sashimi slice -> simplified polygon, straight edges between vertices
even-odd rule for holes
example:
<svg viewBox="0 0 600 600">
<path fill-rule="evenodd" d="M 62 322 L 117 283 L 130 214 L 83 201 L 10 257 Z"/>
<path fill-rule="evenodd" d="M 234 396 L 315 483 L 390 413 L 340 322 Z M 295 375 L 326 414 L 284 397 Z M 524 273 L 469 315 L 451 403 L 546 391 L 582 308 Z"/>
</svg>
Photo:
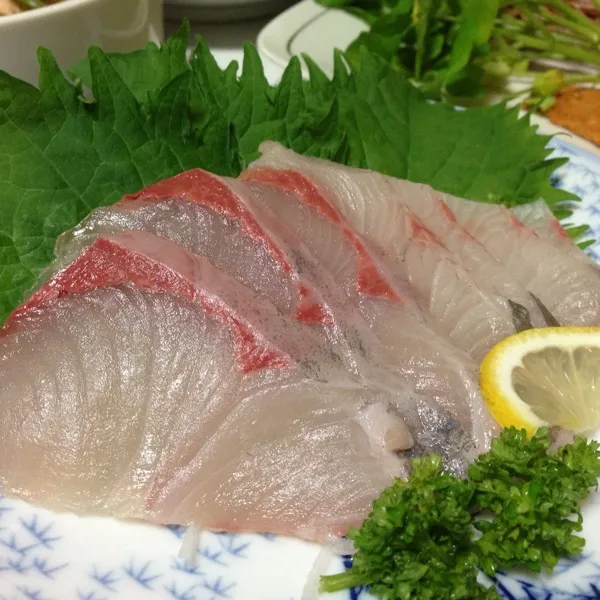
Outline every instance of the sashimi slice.
<svg viewBox="0 0 600 600">
<path fill-rule="evenodd" d="M 414 232 L 409 229 L 410 242 L 399 263 L 400 272 L 405 272 L 412 285 L 426 301 L 426 305 L 436 321 L 456 345 L 462 348 L 474 359 L 478 361 L 482 360 L 492 347 L 505 338 L 513 334 L 525 323 L 526 328 L 531 323 L 527 320 L 517 321 L 513 310 L 505 299 L 501 299 L 489 294 L 477 287 L 467 273 L 455 264 L 446 253 L 437 246 L 435 242 Z"/>
<path fill-rule="evenodd" d="M 201 303 L 204 309 L 213 313 L 236 332 L 235 340 L 240 367 L 245 373 L 266 367 L 286 366 L 290 361 L 289 356 L 293 353 L 296 360 L 314 363 L 326 368 L 328 364 L 323 360 L 313 360 L 321 357 L 319 351 L 323 343 L 313 330 L 281 316 L 274 306 L 199 256 L 191 254 L 176 244 L 143 231 L 132 231 L 98 239 L 72 262 L 53 277 L 27 301 L 12 313 L 2 329 L 3 334 L 16 327 L 41 303 L 72 293 L 83 293 L 95 287 L 117 285 L 124 282 L 131 282 L 141 289 L 156 291 L 166 289 L 184 299 Z M 327 348 L 327 355 L 332 355 L 331 349 Z"/>
<path fill-rule="evenodd" d="M 285 188 L 251 181 L 249 185 L 253 193 L 248 199 L 275 213 L 295 235 L 299 236 L 312 255 L 325 265 L 337 283 L 343 287 L 351 300 L 359 306 L 362 315 L 370 324 L 373 331 L 393 359 L 393 366 L 416 391 L 431 397 L 435 403 L 451 413 L 472 435 L 478 449 L 485 448 L 497 429 L 481 401 L 476 380 L 477 366 L 447 340 L 430 329 L 419 308 L 410 301 L 409 292 L 397 281 L 390 278 L 384 265 L 380 264 L 362 241 L 338 214 L 335 218 L 327 212 L 334 209 L 319 198 L 293 194 Z M 372 285 L 374 279 L 380 283 Z"/>
<path fill-rule="evenodd" d="M 561 325 L 600 325 L 600 280 L 595 273 L 580 261 L 542 238 L 518 219 L 510 210 L 503 206 L 477 203 L 445 195 L 444 199 L 459 221 L 499 262 L 507 267 L 514 275 L 546 308 Z"/>
<path fill-rule="evenodd" d="M 466 459 L 487 448 L 498 427 L 481 402 L 476 377 L 477 367 L 467 356 L 428 328 L 417 307 L 413 307 L 405 291 L 391 279 L 384 265 L 380 264 L 364 243 L 342 219 L 337 223 L 321 216 L 321 210 L 326 211 L 324 204 L 315 212 L 313 205 L 305 205 L 287 191 L 259 183 L 230 182 L 231 188 L 252 212 L 280 241 L 292 240 L 292 250 L 298 257 L 297 264 L 304 268 L 313 264 L 312 273 L 317 272 L 316 263 L 325 266 L 329 279 L 319 271 L 318 288 L 328 290 L 325 297 L 334 299 L 329 305 L 336 316 L 342 307 L 353 310 L 349 321 L 355 326 L 360 343 L 371 338 L 365 331 L 360 316 L 370 325 L 371 332 L 387 352 L 388 362 L 378 372 L 379 382 L 389 380 L 391 389 L 395 384 L 389 375 L 398 376 L 414 390 L 418 417 L 402 408 L 398 409 L 404 420 L 410 424 L 416 443 L 421 452 L 437 452 L 445 458 L 447 467 L 461 473 Z M 379 349 L 374 355 L 370 341 L 366 355 L 381 361 L 386 360 Z M 339 287 L 346 293 L 346 301 L 340 301 Z M 447 444 L 448 436 L 452 437 L 453 443 Z"/>
<path fill-rule="evenodd" d="M 577 246 L 556 218 L 547 204 L 543 199 L 533 202 L 516 206 L 511 209 L 518 219 L 533 230 L 538 235 L 575 259 L 591 267 L 597 272 L 599 266 L 583 251 Z"/>
<path fill-rule="evenodd" d="M 326 322 L 330 317 L 313 290 L 301 280 L 278 246 L 276 241 L 269 236 L 227 186 L 227 181 L 197 168 L 147 187 L 136 194 L 127 196 L 118 205 L 96 209 L 73 230 L 62 234 L 57 243 L 56 252 L 63 262 L 69 262 L 86 246 L 99 236 L 134 229 L 142 229 L 171 240 L 206 258 L 215 265 L 243 283 L 257 289 L 264 290 L 272 302 L 286 313 L 295 312 L 298 319 L 308 322 Z"/>
<path fill-rule="evenodd" d="M 415 215 L 400 205 L 396 204 L 394 245 L 380 248 L 392 257 L 392 263 L 387 265 L 395 275 L 410 282 L 417 295 L 417 299 L 424 303 L 438 325 L 455 344 L 477 360 L 481 359 L 496 343 L 515 332 L 512 308 L 506 300 L 487 293 L 476 286 L 467 273 L 455 263 L 446 249 Z M 353 198 L 359 194 L 355 188 L 353 194 L 343 195 L 317 185 L 299 171 L 258 168 L 249 169 L 244 175 L 244 179 L 266 183 L 294 194 L 321 216 L 310 225 L 316 230 L 309 235 L 313 246 L 319 238 L 324 245 L 336 235 L 333 231 L 337 227 L 342 241 L 333 245 L 343 257 L 356 257 L 346 265 L 352 271 L 358 269 L 358 292 L 369 292 L 360 286 L 361 277 L 367 263 L 373 271 L 382 271 L 382 267 L 376 267 L 377 260 L 353 231 L 342 215 L 347 195 Z M 285 210 L 295 209 L 295 214 L 288 219 L 298 223 L 307 221 L 300 206 L 289 203 L 278 208 Z M 361 231 L 374 245 L 381 241 L 369 231 Z M 334 251 L 322 249 L 317 253 L 329 261 Z M 352 281 L 352 275 L 346 272 L 342 277 L 347 281 Z M 352 219 L 357 213 L 346 210 Z M 405 288 L 404 295 L 411 294 Z M 361 227 L 362 220 L 356 219 Z"/>
<path fill-rule="evenodd" d="M 246 373 L 239 369 L 234 332 L 206 306 L 163 291 L 140 291 L 128 283 L 44 300 L 21 316 L 17 325 L 0 336 L 0 468 L 4 492 L 53 509 L 148 520 L 157 523 L 195 524 L 210 529 L 232 531 L 259 531 L 302 536 L 319 542 L 346 532 L 349 526 L 360 524 L 375 497 L 390 483 L 392 476 L 406 476 L 405 462 L 391 451 L 411 445 L 397 419 L 389 418 L 379 430 L 362 426 L 363 414 L 381 402 L 385 415 L 389 409 L 388 398 L 346 379 L 308 380 L 296 366 L 269 366 Z"/>
<path fill-rule="evenodd" d="M 441 199 L 441 195 L 429 186 L 391 177 L 372 171 L 347 167 L 323 160 L 299 155 L 274 142 L 264 142 L 260 147 L 261 157 L 250 166 L 250 172 L 263 168 L 298 171 L 305 175 L 360 233 L 391 255 L 402 257 L 406 247 L 406 219 L 407 211 L 415 216 L 451 254 L 452 260 L 466 271 L 470 280 L 490 298 L 494 297 L 507 310 L 508 300 L 525 308 L 533 325 L 538 326 L 546 325 L 542 313 L 525 288 L 514 279 L 511 274 L 490 255 L 480 243 L 467 233 Z"/>
<path fill-rule="evenodd" d="M 149 187 L 113 206 L 97 209 L 73 230 L 62 235 L 56 249 L 59 265 L 69 261 L 100 236 L 131 230 L 147 231 L 170 240 L 208 260 L 277 306 L 281 312 L 302 322 L 323 326 L 323 333 L 347 369 L 393 387 L 405 385 L 397 378 L 392 382 L 379 374 L 382 368 L 378 341 L 374 338 L 355 307 L 349 305 L 344 291 L 338 288 L 319 263 L 306 257 L 300 241 L 289 230 L 279 231 L 279 223 L 264 216 L 259 220 L 244 200 L 245 187 L 233 179 L 221 178 L 197 170 L 183 174 Z M 211 192 L 217 185 L 218 196 Z M 228 207 L 223 215 L 223 205 Z"/>
<path fill-rule="evenodd" d="M 251 273 L 257 246 L 251 239 L 268 240 L 277 251 L 277 258 L 288 267 L 280 270 L 278 279 L 262 278 L 262 271 L 245 279 L 250 288 L 269 299 L 272 287 L 283 281 L 302 281 L 333 317 L 334 323 L 325 322 L 326 340 L 342 359 L 339 363 L 374 388 L 391 391 L 413 389 L 413 402 L 398 404 L 397 410 L 407 422 L 422 451 L 436 451 L 444 455 L 456 470 L 463 469 L 466 460 L 465 441 L 452 448 L 444 442 L 456 419 L 453 401 L 463 402 L 462 396 L 479 392 L 474 381 L 476 366 L 462 364 L 453 356 L 450 360 L 438 358 L 439 344 L 432 346 L 433 355 L 419 355 L 417 347 L 412 349 L 403 363 L 395 352 L 390 352 L 388 342 L 377 337 L 358 306 L 335 281 L 292 230 L 276 217 L 275 213 L 258 200 L 247 185 L 236 180 L 220 179 L 220 193 L 216 203 L 205 188 L 214 176 L 199 175 L 185 174 L 154 186 L 112 207 L 95 210 L 83 223 L 61 240 L 57 253 L 68 256 L 75 255 L 100 235 L 128 229 L 145 229 L 175 241 L 192 252 L 204 255 L 227 271 L 239 276 L 236 260 L 248 265 Z M 372 295 L 389 300 L 394 295 L 387 281 L 365 260 L 365 286 Z M 480 434 L 478 426 L 475 446 L 485 448 L 490 434 Z M 217 212 L 226 196 L 228 206 L 237 208 L 225 216 Z M 467 414 L 463 420 L 468 442 L 474 425 Z M 241 215 L 252 222 L 252 229 L 239 224 Z M 460 373 L 468 371 L 469 380 L 465 384 Z M 352 262 L 353 258 L 340 256 L 341 263 Z M 415 364 L 420 364 L 420 370 L 415 372 Z"/>
<path fill-rule="evenodd" d="M 298 297 L 298 288 L 287 268 L 277 261 L 262 245 L 243 233 L 234 221 L 209 210 L 203 210 L 195 204 L 174 197 L 159 201 L 133 200 L 95 209 L 73 229 L 62 234 L 58 239 L 55 249 L 57 260 L 49 269 L 49 277 L 59 268 L 68 264 L 99 237 L 117 234 L 132 230 L 142 230 L 172 241 L 208 260 L 214 265 L 242 283 L 255 289 L 259 287 L 267 292 L 271 302 L 286 314 L 295 314 Z"/>
<path fill-rule="evenodd" d="M 504 304 L 508 302 L 510 306 L 521 305 L 528 313 L 529 319 L 534 326 L 541 327 L 548 325 L 542 312 L 525 287 L 518 282 L 506 268 L 494 259 L 484 246 L 466 231 L 457 221 L 453 213 L 442 199 L 443 195 L 427 185 L 386 177 L 385 182 L 392 186 L 395 193 L 395 199 L 399 200 L 419 217 L 452 254 L 453 258 L 465 268 L 474 284 L 483 290 L 497 297 L 498 301 Z"/>
</svg>

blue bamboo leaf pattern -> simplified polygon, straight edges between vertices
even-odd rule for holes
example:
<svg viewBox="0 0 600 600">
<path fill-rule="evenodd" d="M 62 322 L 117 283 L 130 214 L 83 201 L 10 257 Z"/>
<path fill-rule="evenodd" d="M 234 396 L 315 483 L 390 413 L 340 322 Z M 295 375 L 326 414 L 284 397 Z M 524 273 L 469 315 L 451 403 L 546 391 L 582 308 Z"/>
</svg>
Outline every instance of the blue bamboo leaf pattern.
<svg viewBox="0 0 600 600">
<path fill-rule="evenodd" d="M 248 541 L 244 541 L 240 535 L 234 534 L 218 534 L 218 540 L 224 550 L 230 555 L 237 558 L 246 558 L 245 553 L 249 545 Z"/>
<path fill-rule="evenodd" d="M 31 518 L 27 520 L 21 519 L 22 526 L 27 531 L 42 545 L 47 548 L 52 549 L 54 544 L 61 539 L 61 536 L 53 534 L 54 523 L 44 524 L 38 521 L 38 516 L 34 514 Z"/>
<path fill-rule="evenodd" d="M 15 533 L 11 533 L 7 539 L 0 538 L 0 545 L 1 545 L 15 553 L 24 556 L 28 554 L 31 550 L 36 548 L 39 544 L 38 542 L 30 543 L 32 542 L 23 542 L 23 540 L 18 538 Z"/>
<path fill-rule="evenodd" d="M 107 598 L 99 595 L 94 591 L 89 591 L 85 593 L 80 591 L 77 591 L 77 600 L 107 600 Z"/>
<path fill-rule="evenodd" d="M 170 595 L 174 600 L 196 600 L 197 598 L 194 592 L 198 587 L 198 585 L 193 585 L 183 590 L 179 591 L 176 583 L 172 582 L 169 586 L 165 587 L 165 589 Z"/>
<path fill-rule="evenodd" d="M 36 589 L 23 586 L 18 586 L 17 590 L 18 589 L 27 600 L 53 600 L 45 595 L 40 589 Z"/>
<path fill-rule="evenodd" d="M 107 590 L 113 592 L 115 591 L 115 586 L 119 581 L 120 578 L 116 576 L 112 570 L 103 572 L 98 570 L 97 567 L 94 566 L 89 576 L 94 581 Z"/>
<path fill-rule="evenodd" d="M 4 564 L 0 563 L 0 572 L 5 571 L 11 571 L 16 572 L 22 574 L 26 572 L 30 569 L 30 566 L 26 563 L 26 559 L 22 556 L 18 557 L 20 558 L 15 559 L 11 558 L 5 559 Z"/>
<path fill-rule="evenodd" d="M 68 566 L 67 563 L 57 564 L 49 564 L 48 560 L 44 558 L 39 558 L 37 557 L 33 559 L 33 567 L 41 574 L 46 577 L 50 579 L 54 579 L 57 573 Z"/>
<path fill-rule="evenodd" d="M 198 554 L 204 559 L 219 565 L 225 566 L 222 556 L 223 552 L 220 548 L 214 548 L 210 546 L 206 545 L 198 549 Z"/>
<path fill-rule="evenodd" d="M 212 583 L 208 578 L 203 584 L 202 582 L 202 587 L 211 592 L 219 598 L 231 598 L 230 594 L 231 590 L 235 587 L 234 583 L 226 583 L 220 575 Z"/>
<path fill-rule="evenodd" d="M 173 559 L 171 567 L 173 570 L 180 571 L 187 574 L 197 576 L 201 576 L 205 573 L 200 569 L 199 565 L 189 563 L 188 561 L 180 559 Z"/>
<path fill-rule="evenodd" d="M 160 579 L 163 575 L 155 573 L 150 575 L 149 571 L 151 566 L 151 561 L 148 561 L 136 568 L 134 561 L 132 559 L 131 564 L 124 568 L 124 572 L 133 580 L 141 586 L 147 589 L 153 589 L 151 584 L 156 580 Z"/>
</svg>

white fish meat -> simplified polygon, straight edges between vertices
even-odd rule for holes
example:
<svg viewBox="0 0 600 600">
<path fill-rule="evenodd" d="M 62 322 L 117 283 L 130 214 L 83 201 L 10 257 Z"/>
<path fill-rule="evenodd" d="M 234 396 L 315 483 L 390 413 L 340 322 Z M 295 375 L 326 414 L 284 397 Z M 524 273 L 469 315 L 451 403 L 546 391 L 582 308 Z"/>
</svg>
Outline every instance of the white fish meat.
<svg viewBox="0 0 600 600">
<path fill-rule="evenodd" d="M 449 432 L 449 422 L 458 418 L 475 448 L 485 449 L 496 427 L 481 403 L 476 378 L 477 367 L 446 342 L 422 326 L 408 313 L 393 303 L 374 301 L 368 304 L 354 293 L 355 251 L 333 253 L 323 247 L 311 252 L 294 231 L 279 219 L 273 210 L 284 198 L 269 187 L 249 186 L 241 182 L 194 171 L 154 185 L 114 206 L 93 211 L 81 225 L 61 239 L 57 247 L 59 255 L 73 256 L 98 236 L 129 229 L 145 229 L 174 241 L 195 253 L 205 256 L 221 268 L 239 278 L 242 270 L 239 264 L 249 264 L 243 281 L 257 293 L 276 298 L 279 282 L 294 295 L 293 282 L 302 281 L 300 288 L 313 290 L 308 295 L 322 307 L 317 313 L 330 315 L 335 327 L 326 327 L 329 341 L 346 368 L 357 374 L 369 385 L 387 390 L 409 387 L 414 392 L 415 404 L 397 406 L 398 411 L 409 423 L 422 452 L 434 450 L 444 455 L 458 471 L 464 467 L 465 455 L 460 444 L 461 452 L 449 451 L 439 431 Z M 395 293 L 382 274 L 378 275 L 364 248 L 363 264 L 364 279 L 369 289 L 384 298 Z M 276 248 L 271 257 L 287 267 L 278 271 L 265 257 L 264 248 Z M 476 418 L 471 415 L 466 399 L 472 401 Z M 219 195 L 211 194 L 209 190 L 216 182 Z M 229 208 L 226 215 L 216 211 L 226 204 Z M 280 305 L 279 309 L 291 315 L 290 308 Z M 255 272 L 253 264 L 260 264 L 263 268 Z M 330 273 L 326 271 L 317 256 L 328 266 Z M 343 250 L 343 245 L 333 244 Z"/>
<path fill-rule="evenodd" d="M 510 210 L 503 206 L 482 204 L 445 195 L 444 199 L 463 227 L 484 245 L 493 257 L 507 267 L 522 284 L 537 298 L 561 325 L 600 325 L 600 279 L 585 264 L 541 237 L 519 220 Z"/>
<path fill-rule="evenodd" d="M 275 213 L 303 242 L 313 256 L 318 258 L 348 295 L 360 308 L 361 313 L 370 324 L 378 339 L 388 348 L 395 367 L 415 390 L 430 397 L 443 408 L 452 412 L 454 416 L 472 435 L 478 449 L 486 447 L 496 429 L 478 394 L 476 365 L 446 339 L 428 326 L 427 319 L 417 304 L 412 301 L 408 287 L 392 277 L 386 268 L 334 209 L 320 197 L 305 196 L 258 182 L 251 182 L 250 187 L 254 193 L 251 197 L 254 202 L 259 202 Z"/>
<path fill-rule="evenodd" d="M 534 202 L 515 206 L 511 210 L 519 220 L 534 231 L 539 236 L 550 243 L 563 252 L 590 267 L 595 271 L 598 271 L 598 265 L 583 251 L 574 242 L 556 218 L 547 203 L 541 199 Z"/>
<path fill-rule="evenodd" d="M 367 171 L 358 171 L 356 177 L 349 176 L 353 170 L 342 167 L 334 167 L 325 161 L 301 157 L 287 150 L 271 145 L 264 156 L 244 174 L 245 178 L 269 183 L 281 189 L 291 191 L 306 198 L 316 198 L 315 203 L 327 204 L 336 214 L 333 219 L 348 219 L 358 232 L 392 259 L 392 264 L 388 263 L 394 273 L 410 283 L 417 300 L 424 303 L 438 325 L 453 342 L 477 360 L 481 359 L 496 343 L 520 329 L 532 326 L 531 317 L 526 308 L 519 305 L 519 313 L 515 314 L 517 302 L 477 285 L 470 273 L 454 261 L 454 256 L 414 213 L 402 203 L 392 185 L 385 182 L 383 177 Z M 302 170 L 278 169 L 263 166 L 283 163 L 287 167 L 294 166 Z M 348 252 L 343 250 L 341 254 L 347 258 Z M 515 322 L 524 314 L 523 322 Z M 541 312 L 534 306 L 535 315 Z M 533 300 L 529 298 L 529 305 L 533 307 Z M 495 272 L 490 269 L 490 280 Z"/>
<path fill-rule="evenodd" d="M 501 265 L 492 257 L 482 245 L 461 226 L 442 199 L 444 195 L 429 186 L 391 177 L 372 171 L 347 167 L 324 160 L 300 155 L 274 142 L 265 142 L 260 146 L 261 157 L 250 165 L 250 171 L 266 167 L 275 169 L 299 171 L 308 177 L 352 224 L 357 231 L 391 254 L 402 257 L 406 246 L 406 222 L 407 209 L 452 255 L 452 260 L 466 270 L 473 283 L 488 294 L 497 296 L 497 302 L 506 304 L 507 299 L 522 306 L 529 312 L 532 323 L 537 326 L 545 325 L 542 313 L 525 288 Z"/>
<path fill-rule="evenodd" d="M 358 384 L 339 370 L 326 368 L 318 375 L 273 344 L 282 323 L 257 316 L 269 309 L 255 304 L 243 285 L 234 291 L 222 288 L 226 276 L 177 245 L 142 232 L 99 239 L 41 288 L 31 300 L 12 315 L 0 336 L 0 428 L 11 433 L 0 438 L 0 457 L 3 491 L 57 509 L 143 519 L 159 523 L 193 523 L 210 529 L 233 531 L 269 531 L 324 541 L 329 534 L 340 535 L 366 517 L 370 503 L 394 476 L 406 475 L 406 460 L 394 453 L 412 446 L 413 439 L 401 419 L 389 411 L 391 397 Z"/>
</svg>

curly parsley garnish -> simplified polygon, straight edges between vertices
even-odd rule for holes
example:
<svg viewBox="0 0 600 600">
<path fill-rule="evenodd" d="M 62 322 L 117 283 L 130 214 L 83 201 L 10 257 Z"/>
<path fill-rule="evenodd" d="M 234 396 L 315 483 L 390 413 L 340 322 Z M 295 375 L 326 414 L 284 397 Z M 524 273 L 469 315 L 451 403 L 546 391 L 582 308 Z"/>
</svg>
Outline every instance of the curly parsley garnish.
<svg viewBox="0 0 600 600">
<path fill-rule="evenodd" d="M 553 452 L 549 452 L 549 431 L 543 427 L 529 440 L 525 431 L 509 428 L 493 441 L 489 452 L 481 456 L 470 466 L 467 479 L 461 479 L 443 471 L 441 457 L 434 455 L 413 461 L 411 474 L 407 482 L 397 479 L 374 501 L 372 512 L 360 528 L 349 533 L 356 549 L 352 568 L 344 573 L 321 578 L 321 589 L 326 593 L 361 585 L 369 585 L 372 593 L 383 600 L 485 600 L 499 598 L 495 590 L 477 582 L 478 568 L 492 577 L 498 568 L 524 567 L 534 571 L 554 568 L 560 557 L 580 554 L 585 542 L 576 533 L 582 530 L 580 504 L 600 478 L 600 444 L 581 437 Z"/>
</svg>

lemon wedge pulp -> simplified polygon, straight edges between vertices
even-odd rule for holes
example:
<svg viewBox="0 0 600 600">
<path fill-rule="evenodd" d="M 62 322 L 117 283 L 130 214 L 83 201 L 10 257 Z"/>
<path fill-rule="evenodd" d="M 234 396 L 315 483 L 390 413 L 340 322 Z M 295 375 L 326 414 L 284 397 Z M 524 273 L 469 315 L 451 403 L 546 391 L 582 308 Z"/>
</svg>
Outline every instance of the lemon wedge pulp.
<svg viewBox="0 0 600 600">
<path fill-rule="evenodd" d="M 600 427 L 600 327 L 551 327 L 529 330 L 510 336 L 494 346 L 482 362 L 480 369 L 480 381 L 483 398 L 491 414 L 502 427 L 513 426 L 526 429 L 532 435 L 540 426 L 561 426 L 577 433 L 588 432 Z"/>
</svg>

